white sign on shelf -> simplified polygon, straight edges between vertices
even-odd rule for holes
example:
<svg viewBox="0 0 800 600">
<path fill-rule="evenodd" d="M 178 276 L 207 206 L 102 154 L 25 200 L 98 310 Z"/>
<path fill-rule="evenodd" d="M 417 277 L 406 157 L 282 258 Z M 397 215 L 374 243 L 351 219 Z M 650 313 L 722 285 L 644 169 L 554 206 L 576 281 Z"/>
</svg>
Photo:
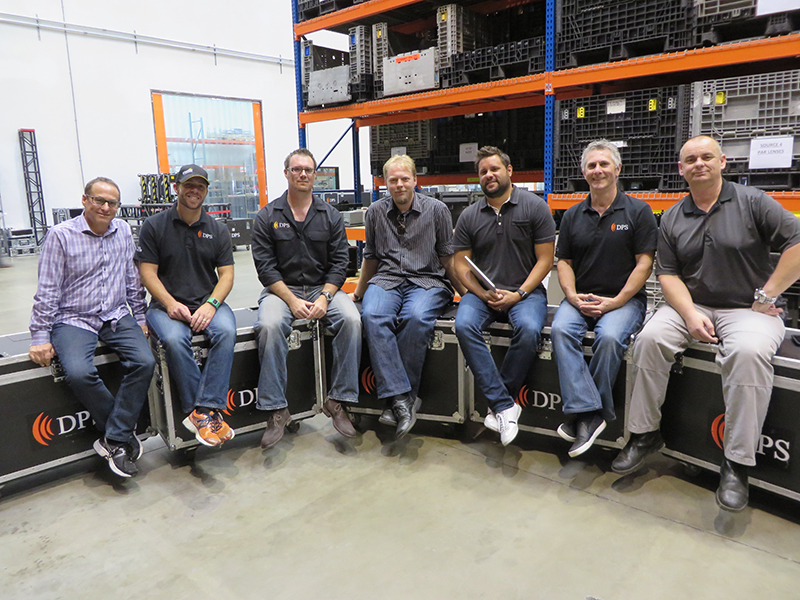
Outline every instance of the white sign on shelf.
<svg viewBox="0 0 800 600">
<path fill-rule="evenodd" d="M 477 155 L 478 147 L 478 143 L 463 143 L 459 145 L 459 162 L 474 162 Z"/>
<path fill-rule="evenodd" d="M 407 150 L 406 147 L 392 147 L 391 150 L 391 156 L 399 155 L 403 155 L 407 154 Z"/>
<path fill-rule="evenodd" d="M 751 140 L 749 164 L 749 169 L 763 169 L 788 168 L 792 166 L 794 140 L 794 136 L 781 136 L 779 137 L 770 137 L 754 138 Z"/>
<path fill-rule="evenodd" d="M 781 12 L 796 10 L 798 6 L 797 0 L 758 0 L 756 7 L 756 15 L 759 16 Z"/>
</svg>

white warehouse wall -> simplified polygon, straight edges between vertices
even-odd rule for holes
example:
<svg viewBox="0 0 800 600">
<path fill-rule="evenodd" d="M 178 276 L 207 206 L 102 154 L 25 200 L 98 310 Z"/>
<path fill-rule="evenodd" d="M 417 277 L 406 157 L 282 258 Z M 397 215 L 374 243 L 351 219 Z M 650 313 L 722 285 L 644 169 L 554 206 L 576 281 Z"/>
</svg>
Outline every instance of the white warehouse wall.
<svg viewBox="0 0 800 600">
<path fill-rule="evenodd" d="M 52 208 L 79 206 L 83 183 L 99 175 L 110 177 L 120 185 L 124 204 L 135 204 L 140 195 L 137 173 L 158 172 L 150 90 L 261 100 L 262 107 L 269 199 L 277 198 L 285 189 L 282 160 L 298 143 L 294 70 L 290 67 L 242 58 L 217 56 L 191 51 L 33 28 L 6 22 L 15 17 L 26 17 L 67 23 L 79 27 L 99 28 L 293 60 L 290 1 L 198 0 L 189 4 L 162 0 L 140 0 L 134 3 L 115 3 L 99 0 L 0 0 L 0 191 L 8 227 L 29 227 L 29 221 L 17 130 L 35 129 L 48 224 Z M 346 120 L 311 125 L 308 129 L 308 146 L 320 160 L 350 124 Z M 343 187 L 353 186 L 352 144 L 348 136 L 325 164 L 340 167 Z M 361 132 L 362 183 L 369 189 L 369 142 L 367 129 Z"/>
</svg>

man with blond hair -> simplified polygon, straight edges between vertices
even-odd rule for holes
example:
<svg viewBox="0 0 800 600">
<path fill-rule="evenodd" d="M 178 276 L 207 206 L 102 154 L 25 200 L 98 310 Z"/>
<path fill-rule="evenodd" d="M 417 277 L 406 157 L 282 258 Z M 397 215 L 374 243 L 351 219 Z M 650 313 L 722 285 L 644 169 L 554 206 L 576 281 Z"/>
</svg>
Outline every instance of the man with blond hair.
<svg viewBox="0 0 800 600">
<path fill-rule="evenodd" d="M 775 303 L 779 295 L 800 276 L 800 221 L 761 190 L 728 182 L 721 177 L 727 161 L 717 141 L 705 135 L 687 140 L 680 152 L 679 169 L 689 186 L 690 194 L 665 212 L 661 220 L 657 252 L 656 271 L 667 305 L 660 308 L 640 333 L 634 345 L 634 381 L 627 425 L 632 437 L 611 465 L 613 470 L 622 475 L 637 472 L 648 455 L 664 447 L 660 432 L 661 407 L 665 399 L 670 369 L 677 355 L 695 340 L 718 345 L 716 361 L 721 369 L 723 397 L 725 404 L 724 454 L 716 497 L 719 507 L 735 512 L 746 508 L 748 500 L 748 466 L 756 465 L 756 451 L 771 396 L 774 372 L 771 361 L 784 337 L 784 326 Z M 770 251 L 782 253 L 776 267 L 771 266 Z"/>
<path fill-rule="evenodd" d="M 452 220 L 448 208 L 440 201 L 416 192 L 416 168 L 413 159 L 406 155 L 395 155 L 384 164 L 383 172 L 389 194 L 371 205 L 365 215 L 366 243 L 360 278 L 352 299 L 362 301 L 362 321 L 376 379 L 378 398 L 386 400 L 387 406 L 380 418 L 380 422 L 396 426 L 397 438 L 403 437 L 413 426 L 422 400 L 417 397 L 423 365 L 436 320 L 452 300 L 452 288 L 462 290 L 452 268 Z"/>
</svg>

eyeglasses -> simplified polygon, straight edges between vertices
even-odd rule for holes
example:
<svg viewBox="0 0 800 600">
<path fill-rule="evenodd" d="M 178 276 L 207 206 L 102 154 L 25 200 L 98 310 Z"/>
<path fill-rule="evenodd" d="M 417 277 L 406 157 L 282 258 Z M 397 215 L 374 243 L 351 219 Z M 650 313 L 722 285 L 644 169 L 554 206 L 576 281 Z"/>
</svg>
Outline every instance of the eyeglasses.
<svg viewBox="0 0 800 600">
<path fill-rule="evenodd" d="M 315 168 L 292 167 L 288 170 L 295 175 L 299 175 L 302 173 L 304 173 L 309 176 L 315 172 Z"/>
<path fill-rule="evenodd" d="M 119 201 L 106 199 L 101 197 L 93 196 L 86 196 L 97 208 L 101 207 L 106 203 L 110 208 L 115 210 L 119 207 L 120 203 Z"/>
<path fill-rule="evenodd" d="M 395 219 L 397 227 L 398 235 L 404 235 L 406 231 L 406 226 L 405 221 L 406 217 L 405 213 L 398 212 Z"/>
</svg>

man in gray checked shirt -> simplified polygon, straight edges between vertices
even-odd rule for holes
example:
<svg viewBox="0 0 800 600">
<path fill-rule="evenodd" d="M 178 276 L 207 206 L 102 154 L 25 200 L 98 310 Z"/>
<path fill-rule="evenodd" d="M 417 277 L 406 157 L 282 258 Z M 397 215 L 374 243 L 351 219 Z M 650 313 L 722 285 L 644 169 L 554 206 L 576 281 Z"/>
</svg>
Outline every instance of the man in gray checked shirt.
<svg viewBox="0 0 800 600">
<path fill-rule="evenodd" d="M 360 278 L 356 290 L 351 296 L 356 301 L 362 300 L 362 321 L 375 375 L 379 398 L 386 399 L 387 406 L 380 418 L 381 423 L 397 426 L 397 438 L 403 437 L 413 426 L 422 401 L 417 396 L 423 365 L 436 320 L 453 298 L 451 286 L 460 292 L 462 288 L 452 268 L 452 220 L 449 210 L 442 202 L 416 192 L 416 168 L 413 159 L 406 155 L 395 155 L 384 164 L 383 173 L 390 195 L 369 206 L 365 216 L 366 243 Z"/>
</svg>

